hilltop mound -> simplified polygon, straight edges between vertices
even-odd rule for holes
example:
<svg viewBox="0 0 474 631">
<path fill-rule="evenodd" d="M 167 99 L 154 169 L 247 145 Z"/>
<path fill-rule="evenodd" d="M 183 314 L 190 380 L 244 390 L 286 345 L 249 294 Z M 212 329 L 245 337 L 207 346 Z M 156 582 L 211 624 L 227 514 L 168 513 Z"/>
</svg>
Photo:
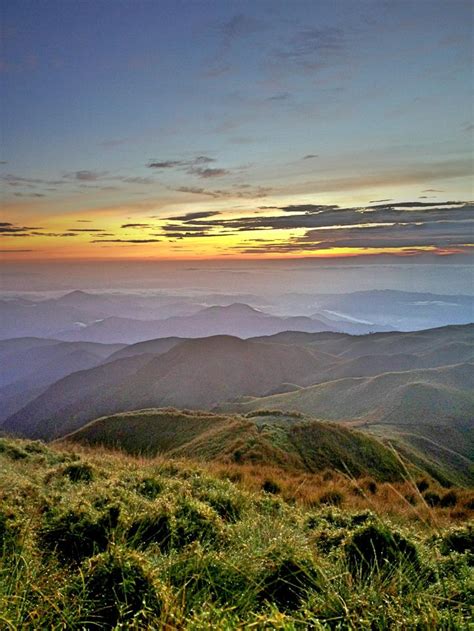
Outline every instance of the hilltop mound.
<svg viewBox="0 0 474 631">
<path fill-rule="evenodd" d="M 282 417 L 273 418 L 268 412 L 256 422 L 251 418 L 246 418 L 171 409 L 146 409 L 99 418 L 64 438 L 85 444 L 119 448 L 129 453 L 149 455 L 162 454 L 228 462 L 274 465 L 314 472 L 326 469 L 338 470 L 355 476 L 370 475 L 381 480 L 401 480 L 404 475 L 404 468 L 391 450 L 375 439 L 360 432 L 334 424 L 300 419 L 290 424 Z"/>
</svg>

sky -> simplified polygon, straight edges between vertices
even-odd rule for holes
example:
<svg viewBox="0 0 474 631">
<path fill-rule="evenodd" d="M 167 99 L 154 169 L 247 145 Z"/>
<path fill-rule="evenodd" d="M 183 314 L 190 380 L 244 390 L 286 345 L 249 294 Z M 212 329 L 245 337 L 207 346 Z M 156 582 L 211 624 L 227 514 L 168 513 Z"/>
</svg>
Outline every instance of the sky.
<svg viewBox="0 0 474 631">
<path fill-rule="evenodd" d="M 127 259 L 227 259 L 386 257 L 400 260 L 449 259 L 458 264 L 468 261 L 473 248 L 472 181 L 473 151 L 473 3 L 462 0 L 292 0 L 214 0 L 80 0 L 3 0 L 0 6 L 2 38 L 0 55 L 1 111 L 1 181 L 0 255 L 4 261 Z"/>
</svg>

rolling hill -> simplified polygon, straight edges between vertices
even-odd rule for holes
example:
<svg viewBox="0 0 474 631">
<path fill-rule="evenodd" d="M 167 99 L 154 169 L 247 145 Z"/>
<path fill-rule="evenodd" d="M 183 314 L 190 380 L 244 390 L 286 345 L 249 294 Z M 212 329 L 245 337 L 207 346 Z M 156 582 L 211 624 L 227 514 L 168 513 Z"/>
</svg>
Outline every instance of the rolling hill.
<svg viewBox="0 0 474 631">
<path fill-rule="evenodd" d="M 402 480 L 406 474 L 404 467 L 391 450 L 375 439 L 360 432 L 334 424 L 316 421 L 281 424 L 270 416 L 264 425 L 259 425 L 250 418 L 246 418 L 170 409 L 144 409 L 101 418 L 66 436 L 66 440 L 121 449 L 128 453 L 152 456 L 162 453 L 172 457 L 188 457 L 206 460 L 273 465 L 315 473 L 327 469 L 334 469 L 356 476 L 370 475 L 379 480 Z"/>
<path fill-rule="evenodd" d="M 225 412 L 254 413 L 260 410 L 298 411 L 309 417 L 344 423 L 389 438 L 402 441 L 408 451 L 424 452 L 429 466 L 453 469 L 467 483 L 472 480 L 471 463 L 474 453 L 473 418 L 474 405 L 473 324 L 406 333 L 394 332 L 355 336 L 327 331 L 318 333 L 290 331 L 244 340 L 229 336 L 217 336 L 193 339 L 167 338 L 151 340 L 120 348 L 86 370 L 79 370 L 38 391 L 31 389 L 26 400 L 11 399 L 14 411 L 3 423 L 2 431 L 35 438 L 52 439 L 71 433 L 98 417 L 145 408 L 170 407 Z M 54 353 L 55 346 L 42 341 L 38 353 Z M 32 340 L 24 340 L 19 344 L 30 347 Z M 4 350 L 8 354 L 11 342 L 6 342 Z"/>
<path fill-rule="evenodd" d="M 296 411 L 306 415 L 336 421 L 367 430 L 377 435 L 401 440 L 408 446 L 425 455 L 434 467 L 440 465 L 448 476 L 450 469 L 467 484 L 474 484 L 474 364 L 460 364 L 441 368 L 381 374 L 375 377 L 342 379 L 323 383 L 271 396 L 250 398 L 239 403 L 232 403 L 221 407 L 222 411 L 247 413 L 251 411 L 270 410 Z"/>
<path fill-rule="evenodd" d="M 261 396 L 282 383 L 292 380 L 307 386 L 320 368 L 320 358 L 305 348 L 247 341 L 227 336 L 216 336 L 207 338 L 184 341 L 160 356 L 144 354 L 120 359 L 89 370 L 75 373 L 55 383 L 36 399 L 5 421 L 2 430 L 38 438 L 52 438 L 71 431 L 101 415 L 147 407 L 167 406 L 211 409 L 218 404 L 245 395 Z"/>
<path fill-rule="evenodd" d="M 16 338 L 16 339 L 0 341 L 0 421 L 6 418 L 35 398 L 50 385 L 65 376 L 78 371 L 88 369 L 99 364 L 111 354 L 121 349 L 123 345 L 111 345 L 83 342 L 63 342 L 51 339 L 31 338 Z"/>
</svg>

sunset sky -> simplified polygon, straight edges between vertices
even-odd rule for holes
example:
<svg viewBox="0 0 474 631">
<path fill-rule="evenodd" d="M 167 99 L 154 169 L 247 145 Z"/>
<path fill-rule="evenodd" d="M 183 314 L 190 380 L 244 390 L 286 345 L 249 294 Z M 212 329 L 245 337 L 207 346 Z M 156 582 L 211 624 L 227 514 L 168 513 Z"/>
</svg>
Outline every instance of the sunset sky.
<svg viewBox="0 0 474 631">
<path fill-rule="evenodd" d="M 473 4 L 467 0 L 414 0 L 240 1 L 5 0 L 1 3 L 2 39 L 0 66 L 1 94 L 1 255 L 4 260 L 126 258 L 186 259 L 197 258 L 329 257 L 376 254 L 469 256 L 473 243 L 472 194 Z"/>
</svg>

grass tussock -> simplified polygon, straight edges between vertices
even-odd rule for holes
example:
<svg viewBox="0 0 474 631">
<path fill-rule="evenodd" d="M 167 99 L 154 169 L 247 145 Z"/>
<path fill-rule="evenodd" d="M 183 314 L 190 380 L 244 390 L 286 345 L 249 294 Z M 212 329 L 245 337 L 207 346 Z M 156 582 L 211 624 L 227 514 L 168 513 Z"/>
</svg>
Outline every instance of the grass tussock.
<svg viewBox="0 0 474 631">
<path fill-rule="evenodd" d="M 0 439 L 0 629 L 180 629 L 461 629 L 467 626 L 474 596 L 472 578 L 474 552 L 469 491 L 457 489 L 443 490 L 430 481 L 426 488 L 411 481 L 388 484 L 365 477 L 357 481 L 330 471 L 311 474 L 247 465 L 211 464 L 206 467 L 189 461 L 138 458 L 91 448 L 73 452 L 67 446 L 50 448 L 38 443 Z M 424 499 L 427 492 L 438 493 L 442 501 L 431 508 Z"/>
</svg>

